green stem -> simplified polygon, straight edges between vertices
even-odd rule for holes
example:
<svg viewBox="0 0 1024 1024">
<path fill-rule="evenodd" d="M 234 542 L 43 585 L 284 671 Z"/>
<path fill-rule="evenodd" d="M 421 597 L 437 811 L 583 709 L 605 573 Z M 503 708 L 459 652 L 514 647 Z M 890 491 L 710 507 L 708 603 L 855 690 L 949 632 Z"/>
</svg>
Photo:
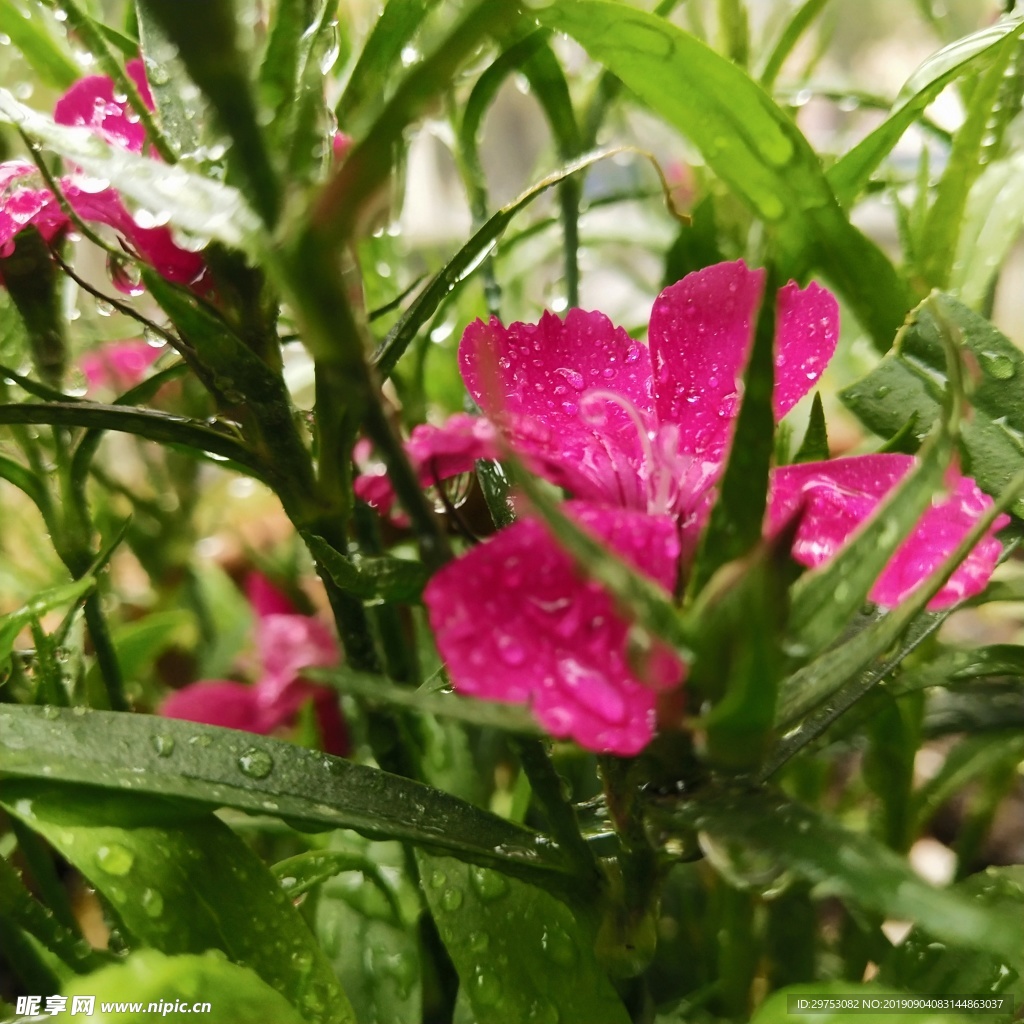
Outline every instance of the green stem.
<svg viewBox="0 0 1024 1024">
<path fill-rule="evenodd" d="M 596 884 L 601 878 L 596 858 L 581 833 L 575 811 L 563 792 L 563 782 L 554 765 L 542 740 L 517 737 L 510 740 L 510 744 L 517 754 L 545 816 L 553 836 L 573 864 L 577 876 L 582 883 L 591 878 Z"/>
</svg>

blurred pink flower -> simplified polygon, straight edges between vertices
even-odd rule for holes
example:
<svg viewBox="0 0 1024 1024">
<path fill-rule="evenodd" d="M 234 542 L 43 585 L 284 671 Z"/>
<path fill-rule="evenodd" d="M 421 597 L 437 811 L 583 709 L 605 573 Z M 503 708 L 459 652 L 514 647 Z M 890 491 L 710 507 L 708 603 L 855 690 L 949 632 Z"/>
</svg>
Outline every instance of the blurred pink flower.
<svg viewBox="0 0 1024 1024">
<path fill-rule="evenodd" d="M 537 325 L 477 321 L 464 332 L 459 354 L 463 379 L 487 420 L 455 415 L 442 427 L 416 428 L 407 449 L 423 484 L 472 469 L 476 460 L 500 455 L 499 440 L 521 454 L 535 471 L 572 494 L 567 514 L 670 593 L 687 568 L 714 501 L 732 438 L 764 275 L 739 261 L 708 267 L 663 290 L 653 307 L 647 347 L 637 343 L 600 313 L 571 309 L 563 319 L 546 313 Z M 423 594 L 433 628 L 456 689 L 491 699 L 529 704 L 547 731 L 593 749 L 629 756 L 644 747 L 655 731 L 658 694 L 681 683 L 685 666 L 657 646 L 642 668 L 630 662 L 627 625 L 601 586 L 585 580 L 539 519 L 529 514 L 436 573 Z M 766 531 L 774 534 L 792 514 L 802 514 L 792 555 L 808 567 L 830 559 L 915 462 L 907 455 L 874 455 L 779 468 L 772 473 Z M 779 420 L 809 391 L 834 353 L 839 311 L 832 294 L 814 284 L 803 290 L 791 282 L 777 294 L 774 412 Z M 883 605 L 897 605 L 954 547 L 991 503 L 970 479 L 952 474 L 951 497 L 932 506 L 879 579 L 870 596 Z M 938 608 L 980 591 L 994 568 L 1001 546 L 991 535 L 979 544 L 931 603 Z M 386 507 L 393 499 L 377 479 L 359 485 L 363 496 Z"/>
<path fill-rule="evenodd" d="M 247 593 L 256 618 L 256 640 L 262 672 L 259 679 L 252 685 L 230 680 L 210 680 L 193 683 L 171 694 L 158 710 L 164 716 L 263 734 L 272 734 L 293 724 L 302 706 L 312 701 L 325 751 L 341 755 L 348 751 L 347 731 L 339 709 L 337 693 L 328 687 L 311 683 L 302 677 L 302 670 L 312 667 L 329 667 L 338 664 L 340 653 L 330 630 L 317 618 L 297 613 L 290 601 L 261 574 L 253 572 L 247 582 Z"/>
<path fill-rule="evenodd" d="M 139 340 L 125 340 L 106 344 L 83 355 L 78 362 L 87 379 L 89 388 L 108 387 L 117 391 L 124 391 L 141 382 L 150 366 L 166 351 Z"/>
<path fill-rule="evenodd" d="M 193 285 L 203 277 L 205 266 L 199 254 L 177 247 L 167 226 L 141 227 L 122 202 L 116 190 L 76 171 L 57 180 L 68 203 L 82 220 L 108 225 L 117 232 L 126 248 L 160 272 L 168 280 Z M 21 159 L 0 163 L 0 257 L 12 254 L 17 233 L 30 226 L 36 227 L 48 243 L 72 225 L 54 194 L 41 182 L 36 165 Z M 90 128 L 115 147 L 141 154 L 145 140 L 144 128 L 125 101 L 116 99 L 112 80 L 106 76 L 94 75 L 77 81 L 56 104 L 54 117 L 58 124 Z M 144 102 L 152 109 L 152 101 L 141 59 L 129 61 L 125 69 L 138 86 Z M 125 290 L 125 283 L 115 277 L 115 285 Z"/>
</svg>

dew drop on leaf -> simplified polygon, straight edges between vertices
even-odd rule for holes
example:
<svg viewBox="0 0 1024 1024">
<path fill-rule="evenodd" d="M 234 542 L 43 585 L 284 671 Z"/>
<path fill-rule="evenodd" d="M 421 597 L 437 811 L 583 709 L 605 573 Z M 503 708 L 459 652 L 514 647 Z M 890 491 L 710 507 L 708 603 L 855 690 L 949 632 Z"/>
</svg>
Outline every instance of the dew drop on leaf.
<svg viewBox="0 0 1024 1024">
<path fill-rule="evenodd" d="M 99 846 L 96 852 L 96 860 L 99 866 L 108 874 L 116 876 L 124 876 L 130 871 L 134 863 L 134 854 L 125 847 L 115 843 Z"/>
<path fill-rule="evenodd" d="M 249 778 L 258 779 L 263 779 L 270 775 L 274 767 L 272 757 L 266 752 L 254 747 L 250 747 L 239 756 L 237 764 L 241 772 Z"/>
</svg>

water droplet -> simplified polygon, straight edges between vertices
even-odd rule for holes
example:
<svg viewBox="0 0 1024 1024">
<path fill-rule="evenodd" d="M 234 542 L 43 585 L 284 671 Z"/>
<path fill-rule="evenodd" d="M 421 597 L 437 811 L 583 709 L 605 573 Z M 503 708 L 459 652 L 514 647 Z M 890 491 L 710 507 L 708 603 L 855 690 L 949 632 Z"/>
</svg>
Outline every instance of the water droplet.
<svg viewBox="0 0 1024 1024">
<path fill-rule="evenodd" d="M 979 357 L 979 361 L 986 373 L 999 380 L 1009 380 L 1015 375 L 1016 367 L 1011 357 L 997 352 L 982 352 Z"/>
<path fill-rule="evenodd" d="M 164 910 L 164 903 L 163 898 L 157 890 L 148 887 L 143 890 L 140 900 L 141 905 L 145 913 L 152 918 L 159 918 L 162 914 Z"/>
<path fill-rule="evenodd" d="M 50 705 L 45 705 L 42 709 L 41 714 L 44 719 L 51 720 L 58 718 L 60 713 L 57 707 Z"/>
<path fill-rule="evenodd" d="M 255 747 L 251 747 L 238 757 L 237 763 L 241 772 L 248 777 L 255 779 L 264 779 L 273 771 L 273 759 L 268 753 Z"/>
<path fill-rule="evenodd" d="M 470 883 L 481 900 L 485 902 L 492 902 L 504 896 L 508 891 L 508 882 L 500 873 L 473 865 L 470 869 Z"/>
<path fill-rule="evenodd" d="M 446 874 L 440 870 L 434 870 L 430 877 L 430 885 L 435 888 L 440 888 L 446 884 L 448 880 Z"/>
<path fill-rule="evenodd" d="M 527 654 L 525 647 L 514 637 L 508 634 L 500 633 L 496 639 L 496 643 L 500 659 L 508 666 L 515 667 L 522 665 L 526 660 Z"/>
<path fill-rule="evenodd" d="M 450 888 L 445 891 L 440 900 L 442 908 L 448 911 L 455 911 L 460 907 L 463 901 L 463 894 L 458 888 Z"/>
<path fill-rule="evenodd" d="M 468 942 L 470 950 L 475 953 L 484 953 L 488 948 L 490 940 L 486 932 L 474 931 L 469 933 L 468 938 Z"/>
<path fill-rule="evenodd" d="M 100 316 L 107 317 L 111 316 L 115 311 L 115 307 L 108 301 L 97 297 L 95 304 L 96 311 Z"/>
<path fill-rule="evenodd" d="M 126 875 L 131 869 L 134 863 L 134 854 L 126 848 L 116 843 L 99 846 L 96 852 L 96 860 L 100 867 L 108 874 L 116 876 Z"/>
<path fill-rule="evenodd" d="M 107 257 L 107 270 L 114 287 L 123 294 L 133 297 L 143 294 L 145 289 L 141 279 L 141 271 L 137 265 L 110 252 Z"/>
<path fill-rule="evenodd" d="M 562 367 L 555 370 L 555 372 L 563 377 L 571 387 L 578 391 L 582 390 L 585 384 L 584 375 L 575 369 Z"/>
<path fill-rule="evenodd" d="M 502 997 L 502 988 L 501 983 L 497 976 L 485 970 L 480 970 L 473 976 L 472 991 L 474 1001 L 485 1007 L 497 1006 Z"/>
<path fill-rule="evenodd" d="M 577 958 L 576 945 L 570 936 L 558 924 L 544 929 L 542 936 L 542 946 L 554 963 L 564 967 L 569 967 L 575 965 Z"/>
<path fill-rule="evenodd" d="M 165 734 L 158 734 L 151 738 L 152 746 L 159 757 L 167 757 L 171 755 L 175 746 L 175 741 L 173 737 Z"/>
</svg>

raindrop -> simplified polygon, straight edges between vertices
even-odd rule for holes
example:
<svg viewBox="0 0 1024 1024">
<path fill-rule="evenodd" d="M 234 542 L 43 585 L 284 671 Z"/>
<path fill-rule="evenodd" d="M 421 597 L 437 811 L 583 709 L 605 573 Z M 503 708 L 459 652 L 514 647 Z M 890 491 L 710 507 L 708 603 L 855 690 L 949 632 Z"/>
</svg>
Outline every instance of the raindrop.
<svg viewBox="0 0 1024 1024">
<path fill-rule="evenodd" d="M 57 707 L 50 705 L 44 705 L 41 713 L 43 718 L 49 720 L 53 720 L 59 717 L 59 710 Z"/>
<path fill-rule="evenodd" d="M 239 757 L 237 763 L 241 772 L 249 778 L 258 779 L 265 779 L 273 771 L 273 759 L 268 753 L 255 747 L 250 747 Z"/>
<path fill-rule="evenodd" d="M 96 311 L 100 316 L 107 317 L 111 316 L 115 311 L 115 307 L 108 301 L 97 297 L 95 304 Z"/>
<path fill-rule="evenodd" d="M 1008 356 L 995 352 L 982 352 L 979 357 L 979 361 L 986 373 L 999 380 L 1008 380 L 1015 376 L 1016 370 L 1013 360 Z"/>
<path fill-rule="evenodd" d="M 458 888 L 449 888 L 443 894 L 440 901 L 442 908 L 447 911 L 455 911 L 460 907 L 463 901 L 463 894 Z"/>
<path fill-rule="evenodd" d="M 100 867 L 108 874 L 116 876 L 124 876 L 130 871 L 134 863 L 134 854 L 126 848 L 116 843 L 101 845 L 96 852 L 96 860 Z"/>
<path fill-rule="evenodd" d="M 565 967 L 573 966 L 577 959 L 577 953 L 576 946 L 571 937 L 558 924 L 549 928 L 545 928 L 542 934 L 542 947 L 555 964 Z"/>
<path fill-rule="evenodd" d="M 435 888 L 440 888 L 446 884 L 448 880 L 446 874 L 440 870 L 436 870 L 432 872 L 430 879 L 430 885 Z"/>
<path fill-rule="evenodd" d="M 152 918 L 159 918 L 162 914 L 164 910 L 164 902 L 162 896 L 157 890 L 148 887 L 143 890 L 140 900 L 141 905 L 145 913 Z"/>
<path fill-rule="evenodd" d="M 504 896 L 508 891 L 508 882 L 500 873 L 483 868 L 475 866 L 470 868 L 470 881 L 471 885 L 481 900 L 485 902 L 492 902 Z"/>
<path fill-rule="evenodd" d="M 167 757 L 171 755 L 175 746 L 175 742 L 172 736 L 164 734 L 159 734 L 152 737 L 151 740 L 154 750 L 159 757 Z"/>
<path fill-rule="evenodd" d="M 502 998 L 502 989 L 500 981 L 496 975 L 484 970 L 480 970 L 473 977 L 473 991 L 476 1002 L 483 1006 L 496 1006 Z"/>
<path fill-rule="evenodd" d="M 468 938 L 468 942 L 470 950 L 475 953 L 482 953 L 487 950 L 490 942 L 489 937 L 485 932 L 477 931 L 469 932 Z"/>
<path fill-rule="evenodd" d="M 145 289 L 141 279 L 141 271 L 135 264 L 120 257 L 113 253 L 107 255 L 107 270 L 113 285 L 123 294 L 133 297 L 143 294 Z"/>
</svg>

